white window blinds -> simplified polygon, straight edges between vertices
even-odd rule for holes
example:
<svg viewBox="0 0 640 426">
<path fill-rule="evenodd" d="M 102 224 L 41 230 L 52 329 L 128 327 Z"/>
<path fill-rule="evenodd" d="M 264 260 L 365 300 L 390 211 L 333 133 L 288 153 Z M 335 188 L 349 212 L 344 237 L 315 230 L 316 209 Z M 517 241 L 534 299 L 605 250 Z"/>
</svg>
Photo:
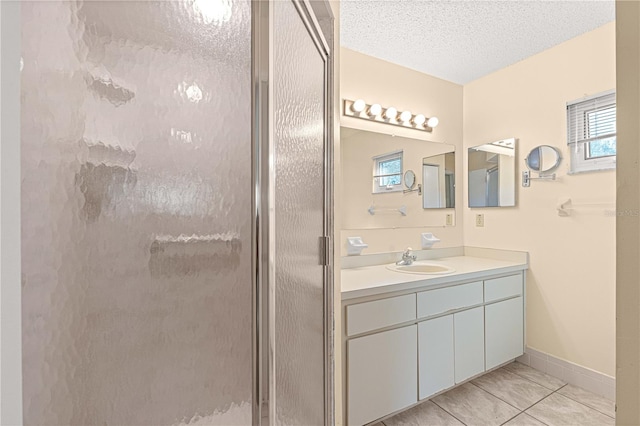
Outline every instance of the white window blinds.
<svg viewBox="0 0 640 426">
<path fill-rule="evenodd" d="M 567 104 L 568 139 L 568 143 L 587 142 L 609 138 L 616 135 L 616 101 L 615 92 L 610 92 L 585 100 Z"/>
<path fill-rule="evenodd" d="M 615 91 L 610 91 L 598 95 L 567 103 L 567 140 L 570 149 L 571 173 L 605 170 L 615 168 L 616 158 L 616 98 Z"/>
</svg>

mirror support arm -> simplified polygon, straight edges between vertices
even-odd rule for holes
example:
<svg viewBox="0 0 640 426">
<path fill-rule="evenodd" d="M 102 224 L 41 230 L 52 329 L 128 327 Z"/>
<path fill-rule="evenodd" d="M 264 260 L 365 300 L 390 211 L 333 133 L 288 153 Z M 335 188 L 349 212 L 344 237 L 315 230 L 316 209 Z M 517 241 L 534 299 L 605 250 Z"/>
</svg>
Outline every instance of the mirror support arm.
<svg viewBox="0 0 640 426">
<path fill-rule="evenodd" d="M 525 187 L 530 187 L 530 182 L 533 180 L 551 180 L 555 181 L 556 179 L 556 174 L 554 173 L 550 175 L 540 175 L 539 177 L 535 178 L 536 177 L 531 177 L 531 172 L 529 171 L 523 171 L 522 174 L 522 186 Z"/>
<path fill-rule="evenodd" d="M 417 184 L 417 188 L 412 189 L 408 189 L 404 190 L 403 191 L 404 194 L 409 193 L 416 192 L 417 190 L 418 194 L 418 195 L 422 195 L 422 186 L 421 184 Z"/>
</svg>

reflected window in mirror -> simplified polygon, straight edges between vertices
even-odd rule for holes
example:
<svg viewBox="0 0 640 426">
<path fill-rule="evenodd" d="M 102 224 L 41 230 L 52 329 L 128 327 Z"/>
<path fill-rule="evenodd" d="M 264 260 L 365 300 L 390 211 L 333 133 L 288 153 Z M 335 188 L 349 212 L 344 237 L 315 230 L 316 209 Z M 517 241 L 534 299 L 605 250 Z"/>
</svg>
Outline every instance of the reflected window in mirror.
<svg viewBox="0 0 640 426">
<path fill-rule="evenodd" d="M 455 208 L 455 152 L 447 153 L 423 158 L 423 209 L 451 208 Z"/>
<path fill-rule="evenodd" d="M 396 152 L 387 153 L 379 156 L 373 157 L 373 194 L 400 191 L 402 191 L 403 151 L 394 151 Z"/>
<path fill-rule="evenodd" d="M 516 142 L 515 137 L 469 148 L 468 153 L 468 185 L 469 207 L 506 207 L 515 206 L 515 162 Z"/>
</svg>

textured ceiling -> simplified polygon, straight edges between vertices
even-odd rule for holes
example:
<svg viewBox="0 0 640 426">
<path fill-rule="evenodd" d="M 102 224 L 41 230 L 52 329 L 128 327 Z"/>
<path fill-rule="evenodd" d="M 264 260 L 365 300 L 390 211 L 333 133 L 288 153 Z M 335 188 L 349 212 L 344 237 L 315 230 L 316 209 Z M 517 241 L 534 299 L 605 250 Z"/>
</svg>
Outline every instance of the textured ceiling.
<svg viewBox="0 0 640 426">
<path fill-rule="evenodd" d="M 342 0 L 341 5 L 341 43 L 344 47 L 460 84 L 464 84 L 603 25 L 615 19 L 615 4 L 613 0 L 589 1 L 532 1 L 514 0 L 492 1 L 449 1 L 393 0 L 372 1 Z"/>
</svg>

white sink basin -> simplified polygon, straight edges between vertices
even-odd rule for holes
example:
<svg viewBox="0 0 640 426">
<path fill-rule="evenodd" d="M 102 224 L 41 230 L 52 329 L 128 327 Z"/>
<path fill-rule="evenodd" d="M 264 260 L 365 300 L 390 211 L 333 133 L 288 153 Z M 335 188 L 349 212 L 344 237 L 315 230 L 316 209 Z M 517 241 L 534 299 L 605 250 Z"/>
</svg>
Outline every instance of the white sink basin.
<svg viewBox="0 0 640 426">
<path fill-rule="evenodd" d="M 409 265 L 399 265 L 393 264 L 387 265 L 387 269 L 397 272 L 416 274 L 423 274 L 427 275 L 440 274 L 448 274 L 456 271 L 454 268 L 431 262 L 423 261 L 416 261 Z"/>
</svg>

